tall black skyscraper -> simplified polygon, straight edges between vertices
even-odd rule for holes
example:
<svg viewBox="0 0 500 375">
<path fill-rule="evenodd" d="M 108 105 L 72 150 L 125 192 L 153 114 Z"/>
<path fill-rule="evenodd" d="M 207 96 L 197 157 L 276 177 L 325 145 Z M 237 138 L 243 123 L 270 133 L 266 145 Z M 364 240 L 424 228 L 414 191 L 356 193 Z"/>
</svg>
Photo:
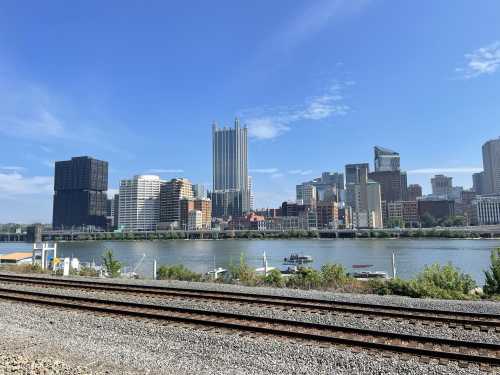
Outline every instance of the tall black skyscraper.
<svg viewBox="0 0 500 375">
<path fill-rule="evenodd" d="M 70 160 L 66 161 L 60 161 L 55 163 L 53 220 L 53 228 L 57 229 L 87 226 L 93 226 L 101 228 L 106 228 L 106 207 L 107 199 L 106 192 L 108 188 L 108 163 L 85 156 L 83 157 L 74 157 Z"/>
</svg>

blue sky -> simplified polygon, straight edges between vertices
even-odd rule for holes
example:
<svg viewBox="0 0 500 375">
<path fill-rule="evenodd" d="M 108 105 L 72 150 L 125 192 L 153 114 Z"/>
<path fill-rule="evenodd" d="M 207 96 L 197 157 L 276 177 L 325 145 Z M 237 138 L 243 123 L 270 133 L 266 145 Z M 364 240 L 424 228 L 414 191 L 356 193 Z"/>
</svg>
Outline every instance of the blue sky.
<svg viewBox="0 0 500 375">
<path fill-rule="evenodd" d="M 420 183 L 429 193 L 431 176 L 437 171 L 454 177 L 454 185 L 471 186 L 471 174 L 481 168 L 481 144 L 500 135 L 500 2 L 493 0 L 479 2 L 426 0 L 411 2 L 381 0 L 255 1 L 250 2 L 164 1 L 91 1 L 79 2 L 51 1 L 23 3 L 5 0 L 0 5 L 0 222 L 51 222 L 53 161 L 87 154 L 110 162 L 110 188 L 117 189 L 120 179 L 143 173 L 159 173 L 164 179 L 181 176 L 209 185 L 211 181 L 211 123 L 229 124 L 239 115 L 250 130 L 249 160 L 257 207 L 275 206 L 284 200 L 294 198 L 294 185 L 319 175 L 323 171 L 343 171 L 345 163 L 372 162 L 374 144 L 398 150 L 410 183 Z"/>
</svg>

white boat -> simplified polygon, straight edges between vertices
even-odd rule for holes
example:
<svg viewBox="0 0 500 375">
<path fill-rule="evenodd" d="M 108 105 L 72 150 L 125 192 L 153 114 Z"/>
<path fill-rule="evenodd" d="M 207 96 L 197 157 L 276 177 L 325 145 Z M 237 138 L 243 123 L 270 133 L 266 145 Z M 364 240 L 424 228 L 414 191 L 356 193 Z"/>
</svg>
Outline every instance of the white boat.
<svg viewBox="0 0 500 375">
<path fill-rule="evenodd" d="M 313 260 L 312 256 L 308 255 L 300 255 L 297 253 L 292 253 L 289 257 L 285 257 L 284 260 L 283 264 L 286 265 L 300 265 L 313 262 Z"/>
</svg>

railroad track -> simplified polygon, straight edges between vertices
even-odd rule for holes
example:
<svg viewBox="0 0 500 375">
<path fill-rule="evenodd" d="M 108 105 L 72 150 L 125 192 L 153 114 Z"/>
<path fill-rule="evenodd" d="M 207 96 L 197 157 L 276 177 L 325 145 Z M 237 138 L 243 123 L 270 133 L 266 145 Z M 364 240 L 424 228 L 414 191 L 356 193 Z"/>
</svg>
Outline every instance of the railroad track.
<svg viewBox="0 0 500 375">
<path fill-rule="evenodd" d="M 222 292 L 158 286 L 143 286 L 131 284 L 124 284 L 109 282 L 99 282 L 69 279 L 58 279 L 50 277 L 39 277 L 4 274 L 0 274 L 0 282 L 5 282 L 21 284 L 28 284 L 45 287 L 55 287 L 74 288 L 91 291 L 130 293 L 156 297 L 170 297 L 194 299 L 216 300 L 241 304 L 252 304 L 264 307 L 272 306 L 286 310 L 327 313 L 343 313 L 357 316 L 380 317 L 388 319 L 407 320 L 412 324 L 419 322 L 424 322 L 438 326 L 445 325 L 451 328 L 478 329 L 485 332 L 491 331 L 500 332 L 500 317 L 495 314 L 461 312 L 453 311 L 444 311 L 429 309 L 370 304 L 340 301 L 327 301 L 320 299 L 291 297 L 261 294 L 260 295 L 238 292 Z"/>
<path fill-rule="evenodd" d="M 331 325 L 255 316 L 235 313 L 217 312 L 189 308 L 169 307 L 140 303 L 112 301 L 95 298 L 62 295 L 47 293 L 0 288 L 0 299 L 67 309 L 83 310 L 88 312 L 159 321 L 183 323 L 211 329 L 236 331 L 303 341 L 310 341 L 325 344 L 339 345 L 351 347 L 399 354 L 403 356 L 417 356 L 425 361 L 435 357 L 442 364 L 446 364 L 450 361 L 458 361 L 461 366 L 465 367 L 472 363 L 479 364 L 482 368 L 495 371 L 500 365 L 500 344 L 471 342 L 440 338 L 435 338 Z"/>
</svg>

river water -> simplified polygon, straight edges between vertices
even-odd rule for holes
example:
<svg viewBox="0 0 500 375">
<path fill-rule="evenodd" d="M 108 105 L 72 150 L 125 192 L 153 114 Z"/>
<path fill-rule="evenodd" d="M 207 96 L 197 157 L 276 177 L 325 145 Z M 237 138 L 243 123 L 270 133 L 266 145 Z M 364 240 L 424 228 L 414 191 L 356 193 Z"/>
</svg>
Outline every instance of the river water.
<svg viewBox="0 0 500 375">
<path fill-rule="evenodd" d="M 398 276 L 409 279 L 428 265 L 435 263 L 444 264 L 451 262 L 465 272 L 470 274 L 481 286 L 484 281 L 484 270 L 488 268 L 490 263 L 489 257 L 492 249 L 500 246 L 500 240 L 404 239 L 328 239 L 314 240 L 179 240 L 157 241 L 106 241 L 62 242 L 58 244 L 58 255 L 63 257 L 74 256 L 85 262 L 94 261 L 99 264 L 103 252 L 107 249 L 113 250 L 114 255 L 131 270 L 136 267 L 145 253 L 144 261 L 138 266 L 137 271 L 146 276 L 152 276 L 153 260 L 157 260 L 158 264 L 183 264 L 196 272 L 205 272 L 213 268 L 214 262 L 219 267 L 227 267 L 231 261 L 235 264 L 239 262 L 240 254 L 244 254 L 247 261 L 252 266 L 261 267 L 263 252 L 266 252 L 269 266 L 285 268 L 282 264 L 283 258 L 294 252 L 312 256 L 314 260 L 311 267 L 320 268 L 323 263 L 339 263 L 352 270 L 352 264 L 369 264 L 374 265 L 369 270 L 385 271 L 392 275 L 391 259 L 393 250 L 396 255 L 396 264 Z M 0 254 L 12 251 L 31 251 L 31 245 L 24 243 L 0 243 Z"/>
</svg>

